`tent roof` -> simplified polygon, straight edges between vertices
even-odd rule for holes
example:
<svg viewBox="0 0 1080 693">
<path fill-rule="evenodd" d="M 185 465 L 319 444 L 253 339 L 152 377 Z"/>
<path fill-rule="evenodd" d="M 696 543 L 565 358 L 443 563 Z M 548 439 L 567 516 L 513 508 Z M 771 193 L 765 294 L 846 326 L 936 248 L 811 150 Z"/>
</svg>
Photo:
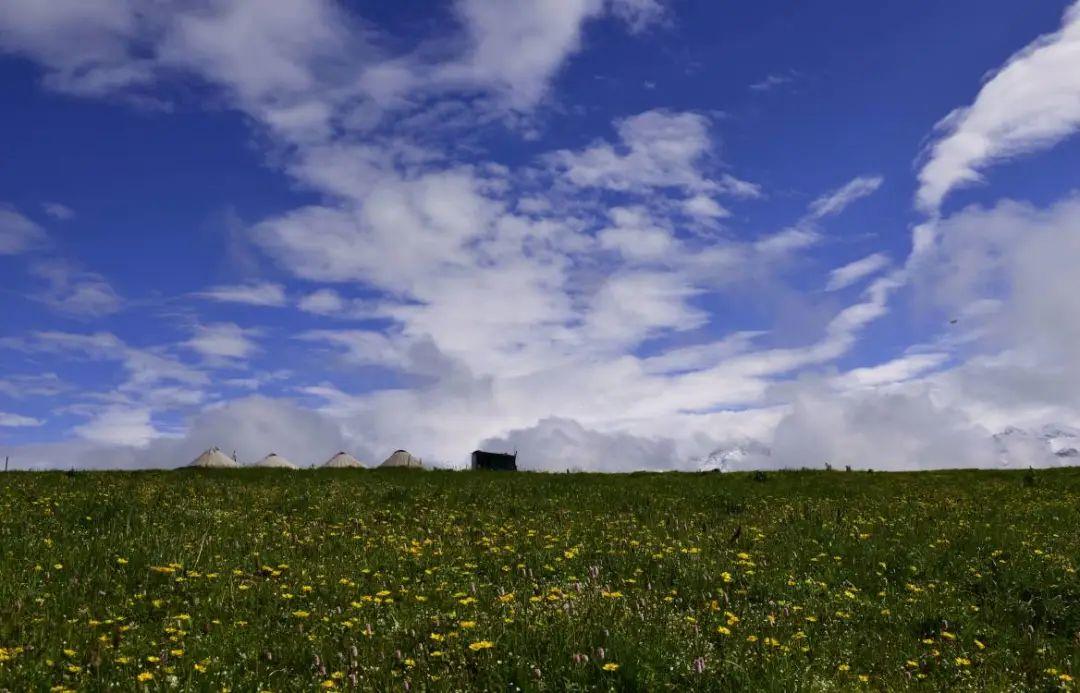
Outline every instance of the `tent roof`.
<svg viewBox="0 0 1080 693">
<path fill-rule="evenodd" d="M 216 447 L 212 447 L 200 454 L 196 459 L 191 462 L 190 467 L 205 468 L 236 468 L 240 466 L 237 462 L 223 453 Z"/>
<path fill-rule="evenodd" d="M 321 466 L 331 468 L 362 468 L 365 466 L 358 460 L 347 452 L 342 451 L 337 453 Z"/>
<path fill-rule="evenodd" d="M 286 458 L 273 452 L 254 464 L 255 467 L 270 468 L 274 468 L 297 469 L 297 466 Z"/>
<path fill-rule="evenodd" d="M 388 457 L 379 467 L 396 467 L 419 468 L 423 467 L 420 459 L 415 457 L 404 450 L 397 450 Z"/>
</svg>

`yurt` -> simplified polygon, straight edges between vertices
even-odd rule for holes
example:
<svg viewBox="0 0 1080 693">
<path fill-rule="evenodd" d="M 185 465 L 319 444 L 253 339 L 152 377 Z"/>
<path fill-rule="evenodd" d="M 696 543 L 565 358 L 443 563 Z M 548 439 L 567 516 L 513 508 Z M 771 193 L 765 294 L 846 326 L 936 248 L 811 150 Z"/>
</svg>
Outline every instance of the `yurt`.
<svg viewBox="0 0 1080 693">
<path fill-rule="evenodd" d="M 201 454 L 188 466 L 192 468 L 238 468 L 240 465 L 234 460 L 223 453 L 216 447 L 212 447 Z"/>
<path fill-rule="evenodd" d="M 271 468 L 295 470 L 298 467 L 286 458 L 273 452 L 272 452 L 254 464 L 253 467 L 264 468 Z"/>
<path fill-rule="evenodd" d="M 380 468 L 422 468 L 422 461 L 405 450 L 397 450 L 387 458 L 380 466 Z"/>
<path fill-rule="evenodd" d="M 365 466 L 351 455 L 343 451 L 333 456 L 322 465 L 323 468 L 362 468 Z"/>
</svg>

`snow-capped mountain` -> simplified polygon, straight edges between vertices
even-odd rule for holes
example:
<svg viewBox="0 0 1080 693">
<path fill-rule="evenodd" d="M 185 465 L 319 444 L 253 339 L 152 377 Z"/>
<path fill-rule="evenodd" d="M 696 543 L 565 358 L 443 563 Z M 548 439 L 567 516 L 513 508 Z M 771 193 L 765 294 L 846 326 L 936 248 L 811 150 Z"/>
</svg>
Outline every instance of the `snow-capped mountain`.
<svg viewBox="0 0 1080 693">
<path fill-rule="evenodd" d="M 992 437 L 998 452 L 1000 466 L 1013 468 L 1059 466 L 1080 463 L 1080 429 L 1057 424 L 1048 424 L 1036 429 L 1023 429 L 1016 427 L 1008 427 Z"/>
<path fill-rule="evenodd" d="M 980 466 L 1021 469 L 1031 467 L 1046 467 L 1080 465 L 1080 429 L 1058 424 L 1048 424 L 1038 428 L 1028 429 L 1011 426 L 991 436 L 997 458 L 990 457 Z M 716 449 L 696 461 L 697 468 L 703 471 L 743 471 L 783 466 L 782 461 L 775 458 L 770 447 L 756 440 L 742 440 Z M 826 460 L 808 460 L 804 463 L 811 468 L 823 468 Z"/>
<path fill-rule="evenodd" d="M 770 466 L 771 448 L 755 440 L 747 440 L 732 445 L 714 450 L 699 461 L 698 467 L 703 471 L 718 471 L 723 472 L 756 469 Z"/>
</svg>

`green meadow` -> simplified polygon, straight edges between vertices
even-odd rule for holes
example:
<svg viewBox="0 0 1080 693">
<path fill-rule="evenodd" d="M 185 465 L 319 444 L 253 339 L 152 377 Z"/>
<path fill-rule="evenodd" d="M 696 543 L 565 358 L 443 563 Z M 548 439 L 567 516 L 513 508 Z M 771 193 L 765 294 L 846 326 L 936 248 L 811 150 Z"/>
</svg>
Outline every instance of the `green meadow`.
<svg viewBox="0 0 1080 693">
<path fill-rule="evenodd" d="M 380 690 L 942 690 L 1075 690 L 1080 663 L 1080 469 L 1025 472 L 682 474 L 572 475 L 430 471 L 305 471 L 249 470 L 113 473 L 9 473 L 0 475 L 0 690 Z"/>
</svg>

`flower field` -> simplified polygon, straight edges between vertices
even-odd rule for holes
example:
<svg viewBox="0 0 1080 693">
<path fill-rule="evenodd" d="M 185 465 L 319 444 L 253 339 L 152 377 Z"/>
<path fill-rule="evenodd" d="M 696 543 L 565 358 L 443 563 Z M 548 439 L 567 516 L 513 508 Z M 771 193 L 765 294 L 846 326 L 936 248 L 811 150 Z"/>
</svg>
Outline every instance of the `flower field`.
<svg viewBox="0 0 1080 693">
<path fill-rule="evenodd" d="M 227 471 L 0 475 L 0 690 L 552 690 L 1009 690 L 1075 690 L 1080 669 L 1080 468 L 1041 472 L 828 473 L 571 475 L 393 471 Z"/>
</svg>

